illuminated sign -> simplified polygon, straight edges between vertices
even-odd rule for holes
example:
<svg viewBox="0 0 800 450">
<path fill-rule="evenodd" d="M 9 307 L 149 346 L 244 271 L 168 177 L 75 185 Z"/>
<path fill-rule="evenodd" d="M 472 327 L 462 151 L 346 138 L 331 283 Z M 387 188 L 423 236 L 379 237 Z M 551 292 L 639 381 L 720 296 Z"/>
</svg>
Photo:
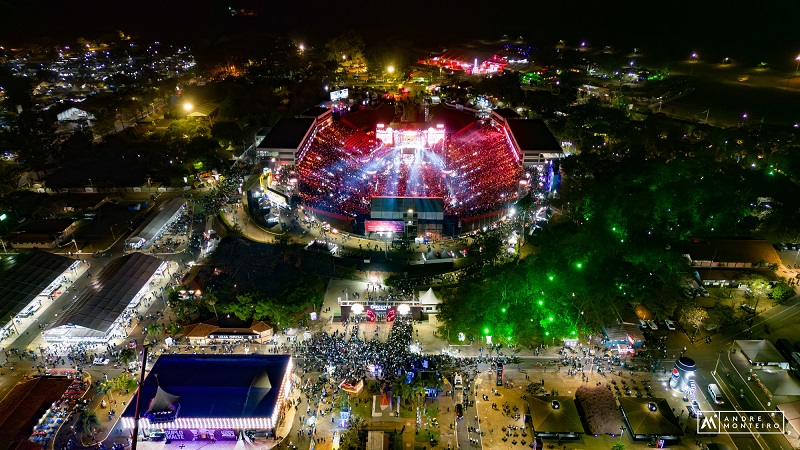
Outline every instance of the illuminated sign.
<svg viewBox="0 0 800 450">
<path fill-rule="evenodd" d="M 375 220 L 365 220 L 365 230 L 368 232 L 386 232 L 403 233 L 405 230 L 403 221 Z"/>
<path fill-rule="evenodd" d="M 702 411 L 703 415 L 702 419 L 697 421 L 697 434 L 717 434 L 721 433 L 734 434 L 784 434 L 786 426 L 786 420 L 782 411 Z"/>
<path fill-rule="evenodd" d="M 342 99 L 348 98 L 349 94 L 348 90 L 347 88 L 335 91 L 331 91 L 330 94 L 331 101 L 336 101 Z"/>
</svg>

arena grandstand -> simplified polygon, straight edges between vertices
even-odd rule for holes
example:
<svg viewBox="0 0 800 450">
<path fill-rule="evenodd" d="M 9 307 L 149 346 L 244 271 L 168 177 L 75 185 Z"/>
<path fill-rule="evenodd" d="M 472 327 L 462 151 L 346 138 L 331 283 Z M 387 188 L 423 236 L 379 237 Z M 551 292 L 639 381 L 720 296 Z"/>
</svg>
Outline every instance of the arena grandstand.
<svg viewBox="0 0 800 450">
<path fill-rule="evenodd" d="M 370 213 L 372 197 L 438 197 L 444 200 L 444 214 L 465 218 L 496 211 L 505 203 L 518 197 L 524 177 L 521 147 L 504 117 L 494 116 L 469 122 L 465 127 L 451 133 L 441 123 L 377 124 L 375 129 L 365 132 L 350 123 L 345 115 L 342 119 L 328 121 L 314 128 L 304 145 L 298 152 L 296 168 L 297 194 L 306 206 L 352 218 Z M 555 153 L 558 149 L 551 149 L 554 139 L 543 123 L 514 119 L 525 126 L 530 122 L 543 134 L 526 133 L 525 148 L 537 146 L 531 142 L 542 141 L 544 135 L 549 136 L 545 147 Z"/>
</svg>

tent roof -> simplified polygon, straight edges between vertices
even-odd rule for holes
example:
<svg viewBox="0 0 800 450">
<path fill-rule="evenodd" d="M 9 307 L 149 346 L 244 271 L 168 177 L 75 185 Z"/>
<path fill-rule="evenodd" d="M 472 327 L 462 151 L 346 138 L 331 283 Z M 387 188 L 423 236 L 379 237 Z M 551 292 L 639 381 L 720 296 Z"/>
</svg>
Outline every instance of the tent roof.
<svg viewBox="0 0 800 450">
<path fill-rule="evenodd" d="M 149 407 L 146 414 L 169 411 L 174 412 L 177 410 L 180 399 L 180 397 L 168 393 L 158 386 L 155 396 L 151 399 Z"/>
<path fill-rule="evenodd" d="M 762 370 L 754 372 L 767 390 L 774 396 L 800 396 L 800 382 L 789 374 L 786 370 Z"/>
<path fill-rule="evenodd" d="M 155 237 L 170 220 L 179 212 L 186 202 L 182 197 L 177 197 L 168 201 L 161 206 L 158 213 L 141 231 L 137 237 L 145 239 L 145 246 L 149 247 Z"/>
<path fill-rule="evenodd" d="M 777 363 L 786 362 L 785 358 L 780 353 L 771 342 L 764 340 L 736 340 L 735 345 L 739 347 L 744 355 L 753 363 Z"/>
<path fill-rule="evenodd" d="M 17 254 L 5 254 L 0 260 L 0 299 L 0 320 L 4 320 L 19 313 L 39 294 L 43 291 L 66 270 L 75 261 L 66 257 L 38 250 L 34 250 L 23 253 Z"/>
<path fill-rule="evenodd" d="M 583 433 L 585 432 L 578 413 L 574 398 L 565 396 L 534 396 L 528 402 L 534 432 L 539 433 Z M 558 401 L 560 408 L 554 409 L 552 405 L 552 401 Z"/>
<path fill-rule="evenodd" d="M 436 295 L 432 288 L 430 288 L 420 296 L 420 303 L 424 305 L 437 305 L 440 303 L 440 299 Z"/>
<path fill-rule="evenodd" d="M 60 327 L 84 329 L 92 331 L 97 335 L 105 335 L 110 329 L 115 320 L 121 315 L 136 295 L 140 291 L 156 272 L 162 263 L 160 259 L 140 253 L 132 253 L 114 260 L 101 270 L 80 292 L 77 298 L 54 322 L 47 330 L 52 330 Z"/>
<path fill-rule="evenodd" d="M 620 397 L 618 400 L 624 415 L 634 435 L 667 436 L 680 436 L 684 434 L 671 408 L 666 399 L 662 398 L 650 398 Z M 652 411 L 647 407 L 650 402 L 656 403 L 657 411 Z"/>
</svg>

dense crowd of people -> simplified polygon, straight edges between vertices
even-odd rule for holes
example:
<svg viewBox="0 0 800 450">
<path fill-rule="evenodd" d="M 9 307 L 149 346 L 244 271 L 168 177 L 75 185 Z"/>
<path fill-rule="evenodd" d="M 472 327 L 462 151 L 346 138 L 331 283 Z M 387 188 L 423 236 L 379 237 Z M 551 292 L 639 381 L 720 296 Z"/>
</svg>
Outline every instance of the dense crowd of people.
<svg viewBox="0 0 800 450">
<path fill-rule="evenodd" d="M 491 120 L 475 121 L 471 126 L 430 147 L 424 148 L 385 145 L 371 135 L 356 129 L 339 120 L 315 130 L 309 142 L 298 155 L 297 169 L 300 195 L 306 205 L 352 217 L 370 212 L 370 199 L 374 196 L 441 197 L 445 203 L 445 213 L 468 217 L 495 210 L 498 204 L 515 197 L 523 174 L 521 163 L 505 127 Z"/>
</svg>

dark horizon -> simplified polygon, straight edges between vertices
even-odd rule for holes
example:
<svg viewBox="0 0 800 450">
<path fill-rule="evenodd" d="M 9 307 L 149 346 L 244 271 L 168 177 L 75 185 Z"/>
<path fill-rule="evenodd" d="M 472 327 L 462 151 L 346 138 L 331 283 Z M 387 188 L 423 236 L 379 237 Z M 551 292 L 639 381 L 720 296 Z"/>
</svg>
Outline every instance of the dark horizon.
<svg viewBox="0 0 800 450">
<path fill-rule="evenodd" d="M 285 36 L 317 43 L 351 28 L 361 34 L 367 43 L 405 39 L 419 46 L 457 42 L 464 39 L 497 39 L 506 34 L 511 39 L 522 35 L 529 44 L 548 47 L 561 39 L 573 46 L 584 40 L 594 48 L 609 45 L 630 52 L 634 47 L 663 58 L 679 58 L 694 51 L 714 59 L 729 56 L 750 65 L 764 60 L 782 71 L 794 68 L 794 59 L 800 52 L 800 34 L 793 32 L 793 22 L 800 12 L 800 4 L 792 4 L 780 10 L 757 4 L 745 9 L 720 1 L 698 2 L 679 0 L 662 5 L 631 1 L 628 7 L 603 5 L 582 0 L 568 3 L 531 3 L 527 1 L 513 0 L 497 3 L 471 0 L 431 8 L 431 3 L 416 0 L 398 5 L 367 2 L 333 3 L 313 0 L 299 2 L 262 0 L 142 0 L 135 2 L 91 0 L 55 6 L 46 0 L 19 2 L 0 0 L 3 16 L 0 20 L 0 43 L 18 45 L 45 40 L 49 43 L 69 42 L 78 37 L 93 39 L 120 30 L 145 40 L 159 40 L 193 46 L 212 45 L 221 38 L 245 34 Z M 231 16 L 228 7 L 256 11 L 257 16 Z"/>
</svg>

